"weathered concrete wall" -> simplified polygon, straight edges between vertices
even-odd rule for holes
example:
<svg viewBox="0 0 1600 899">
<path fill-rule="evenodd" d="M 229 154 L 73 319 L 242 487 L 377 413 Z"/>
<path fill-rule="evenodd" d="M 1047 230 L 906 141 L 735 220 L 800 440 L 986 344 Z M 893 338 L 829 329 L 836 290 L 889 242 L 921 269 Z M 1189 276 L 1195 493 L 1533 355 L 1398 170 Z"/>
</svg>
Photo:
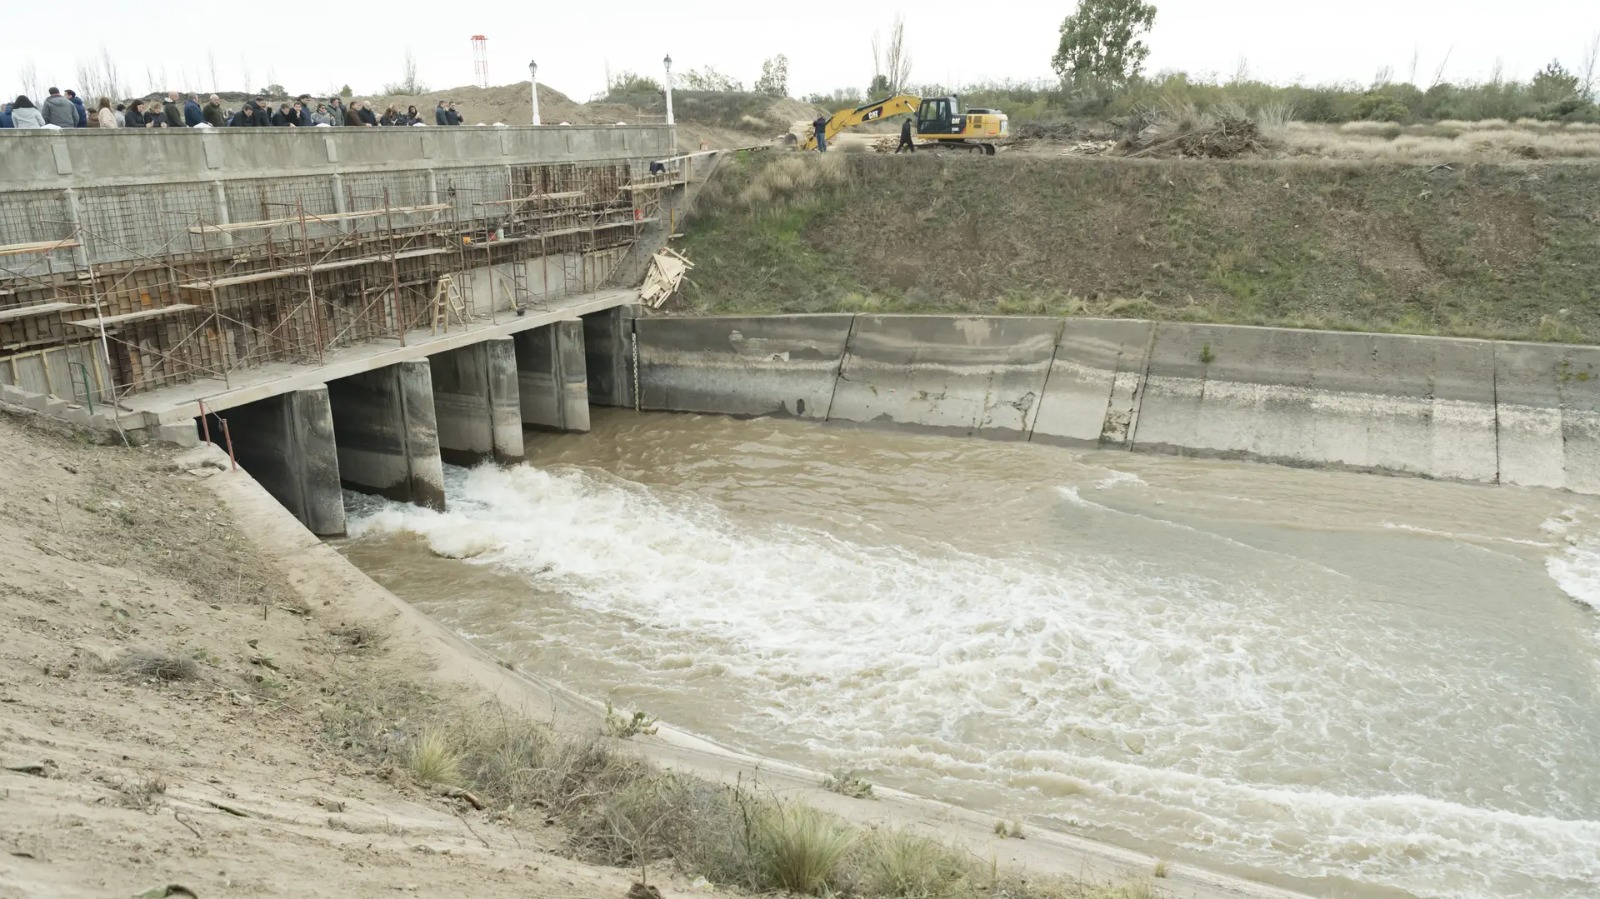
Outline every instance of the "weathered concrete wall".
<svg viewBox="0 0 1600 899">
<path fill-rule="evenodd" d="M 647 408 L 737 414 L 796 414 L 786 398 L 801 386 L 813 398 L 830 388 L 829 364 L 839 365 L 829 409 L 804 416 L 1063 444 L 1186 454 L 1556 488 L 1600 494 L 1600 348 L 1368 334 L 1113 320 L 858 315 L 638 320 L 641 391 Z M 792 362 L 796 347 L 806 351 L 803 366 Z"/>
<path fill-rule="evenodd" d="M 446 506 L 429 362 L 423 360 L 405 362 L 328 382 L 337 447 L 340 478 L 345 487 L 440 510 Z"/>
<path fill-rule="evenodd" d="M 332 413 L 328 390 L 320 386 L 302 389 L 232 409 L 228 412 L 229 428 L 237 461 L 310 531 L 320 536 L 337 536 L 345 534 L 346 523 Z"/>
<path fill-rule="evenodd" d="M 843 314 L 761 317 L 689 318 L 645 318 L 634 321 L 640 344 L 640 379 L 643 408 L 742 415 L 777 415 L 826 420 L 854 316 Z"/>
<path fill-rule="evenodd" d="M 1069 319 L 1064 322 L 1030 439 L 1042 442 L 1082 446 L 1108 446 L 1128 449 L 1137 421 L 1148 356 L 1156 326 L 1149 321 Z"/>
<path fill-rule="evenodd" d="M 1195 325 L 1158 327 L 1133 441 L 1134 448 L 1486 481 L 1497 479 L 1493 343 L 1400 336 Z"/>
<path fill-rule="evenodd" d="M 583 321 L 573 320 L 556 323 L 516 335 L 516 363 L 518 371 L 521 420 L 523 424 L 559 430 L 585 432 L 590 428 L 588 383 Z"/>
<path fill-rule="evenodd" d="M 1495 345 L 1499 471 L 1502 482 L 1530 486 L 1565 487 L 1581 493 L 1600 494 L 1600 348 L 1552 345 L 1500 343 Z"/>
<path fill-rule="evenodd" d="M 633 387 L 633 307 L 618 307 L 582 316 L 589 400 L 596 405 L 630 407 L 634 406 Z"/>
<path fill-rule="evenodd" d="M 219 178 L 390 170 L 394 169 L 658 158 L 669 154 L 672 130 L 664 126 L 524 126 L 500 128 L 322 129 L 186 129 L 149 131 L 89 130 L 77 131 L 7 131 L 0 145 L 0 188 L 14 190 L 131 185 Z"/>
<path fill-rule="evenodd" d="M 517 364 L 513 337 L 497 337 L 429 357 L 433 398 L 441 456 L 453 464 L 472 465 L 487 458 L 507 464 L 522 460 L 523 454 Z"/>
<path fill-rule="evenodd" d="M 999 438 L 1026 439 L 1032 429 L 1061 327 L 1061 320 L 1048 318 L 857 315 L 828 415 L 830 419 L 860 422 L 879 422 Z"/>
</svg>

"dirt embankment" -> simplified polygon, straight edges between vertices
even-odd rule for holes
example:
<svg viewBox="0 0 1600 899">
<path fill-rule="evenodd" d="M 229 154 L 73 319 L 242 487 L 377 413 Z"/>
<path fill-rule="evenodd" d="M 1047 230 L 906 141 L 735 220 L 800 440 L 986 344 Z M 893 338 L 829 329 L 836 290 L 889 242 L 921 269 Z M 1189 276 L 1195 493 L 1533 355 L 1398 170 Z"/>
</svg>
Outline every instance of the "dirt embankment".
<svg viewBox="0 0 1600 899">
<path fill-rule="evenodd" d="M 260 522 L 240 521 L 200 481 L 216 468 L 176 469 L 168 451 L 99 448 L 36 431 L 0 414 L 0 766 L 0 898 L 126 897 L 180 885 L 196 896 L 390 897 L 406 895 L 623 899 L 639 873 L 579 864 L 548 850 L 564 845 L 565 831 L 543 825 L 544 811 L 529 808 L 519 821 L 422 787 L 403 771 L 338 751 L 329 731 L 377 687 L 428 680 L 426 662 L 387 647 L 388 621 L 342 615 L 337 584 L 307 582 L 258 550 L 251 537 Z M 652 882 L 669 895 L 692 892 L 687 882 L 652 870 Z"/>
<path fill-rule="evenodd" d="M 713 149 L 747 147 L 774 141 L 792 126 L 792 120 L 813 118 L 816 108 L 797 100 L 769 98 L 747 93 L 676 92 L 675 113 L 681 150 L 688 153 L 703 146 Z M 359 98 L 369 100 L 380 114 L 387 105 L 395 105 L 402 111 L 413 104 L 426 124 L 433 125 L 435 104 L 441 100 L 455 102 L 464 119 L 464 126 L 503 124 L 529 125 L 532 114 L 529 82 L 488 87 L 463 86 L 416 95 L 375 96 Z M 543 124 L 599 125 L 661 123 L 665 120 L 664 98 L 641 98 L 642 103 L 578 102 L 543 83 L 539 87 L 540 117 Z"/>
<path fill-rule="evenodd" d="M 1578 163 L 1410 165 L 1323 161 L 1232 161 L 949 156 L 921 153 L 915 156 L 758 154 L 724 165 L 701 198 L 683 247 L 696 264 L 679 309 L 701 313 L 867 311 L 1075 314 L 1585 342 L 1600 340 L 1600 166 Z"/>
</svg>

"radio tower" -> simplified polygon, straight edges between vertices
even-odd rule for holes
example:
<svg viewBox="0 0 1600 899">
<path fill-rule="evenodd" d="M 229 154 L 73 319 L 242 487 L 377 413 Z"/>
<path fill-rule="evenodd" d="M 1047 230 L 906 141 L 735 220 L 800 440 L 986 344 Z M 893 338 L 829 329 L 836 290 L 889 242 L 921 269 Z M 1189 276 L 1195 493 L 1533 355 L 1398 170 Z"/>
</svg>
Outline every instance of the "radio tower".
<svg viewBox="0 0 1600 899">
<path fill-rule="evenodd" d="M 486 36 L 480 34 L 472 36 L 471 41 L 472 43 L 475 73 L 475 80 L 479 87 L 488 88 L 488 66 L 487 61 Z"/>
</svg>

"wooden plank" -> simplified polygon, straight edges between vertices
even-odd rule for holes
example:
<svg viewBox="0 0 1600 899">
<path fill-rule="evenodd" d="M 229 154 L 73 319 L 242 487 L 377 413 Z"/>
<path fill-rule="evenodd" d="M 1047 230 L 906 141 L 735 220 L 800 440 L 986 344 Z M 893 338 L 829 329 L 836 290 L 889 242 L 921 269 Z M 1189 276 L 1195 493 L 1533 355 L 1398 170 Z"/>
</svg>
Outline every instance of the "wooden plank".
<svg viewBox="0 0 1600 899">
<path fill-rule="evenodd" d="M 393 215 L 407 215 L 450 210 L 451 204 L 432 204 L 428 205 L 341 213 L 307 214 L 305 220 L 307 224 L 334 222 Z M 269 230 L 280 227 L 300 224 L 301 218 L 295 217 L 190 227 L 187 231 L 192 234 L 213 233 L 234 233 L 252 230 Z"/>
<path fill-rule="evenodd" d="M 312 273 L 350 268 L 370 264 L 457 252 L 452 248 L 427 248 L 390 254 L 339 260 L 315 264 L 310 267 Z M 213 281 L 199 281 L 182 284 L 183 289 L 202 290 L 268 281 L 286 277 L 306 275 L 306 266 L 250 273 L 220 278 Z"/>
<path fill-rule="evenodd" d="M 70 322 L 68 324 L 82 328 L 98 330 L 102 324 L 110 326 L 159 317 L 200 308 L 191 304 L 175 304 L 173 305 L 95 319 Z"/>
<path fill-rule="evenodd" d="M 0 309 L 0 321 L 5 321 L 87 308 L 86 305 L 61 302 L 53 302 L 40 305 L 5 309 Z"/>
<path fill-rule="evenodd" d="M 74 238 L 67 238 L 57 241 L 53 241 L 0 245 L 0 256 L 5 256 L 46 253 L 64 249 L 75 248 L 82 245 Z"/>
</svg>

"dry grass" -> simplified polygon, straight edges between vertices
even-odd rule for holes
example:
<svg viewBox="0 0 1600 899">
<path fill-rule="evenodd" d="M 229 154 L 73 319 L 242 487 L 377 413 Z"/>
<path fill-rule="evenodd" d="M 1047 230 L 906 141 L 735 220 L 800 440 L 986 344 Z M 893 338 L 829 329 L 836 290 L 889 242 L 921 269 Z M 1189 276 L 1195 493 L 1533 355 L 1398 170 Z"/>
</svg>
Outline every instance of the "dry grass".
<svg viewBox="0 0 1600 899">
<path fill-rule="evenodd" d="M 160 777 L 150 777 L 117 783 L 118 802 L 121 806 L 142 811 L 150 811 L 160 806 L 162 800 L 167 790 L 167 784 Z"/>
<path fill-rule="evenodd" d="M 637 868 L 640 882 L 647 884 L 650 865 L 671 864 L 689 876 L 752 893 L 788 892 L 876 899 L 983 899 L 1002 894 L 1012 899 L 1134 899 L 1146 895 L 1139 884 L 1106 885 L 1000 875 L 984 862 L 934 840 L 904 832 L 864 831 L 806 805 L 779 801 L 753 785 L 721 786 L 657 768 L 600 732 L 568 737 L 492 703 L 469 709 L 452 708 L 413 685 L 389 678 L 349 681 L 328 712 L 323 736 L 340 748 L 370 762 L 402 765 L 420 782 L 462 787 L 512 823 L 524 816 L 561 825 L 567 832 L 566 852 L 589 862 Z"/>
<path fill-rule="evenodd" d="M 440 731 L 429 729 L 419 734 L 408 748 L 404 758 L 406 767 L 420 783 L 454 786 L 460 785 L 462 778 L 461 764 L 462 755 L 450 738 Z"/>
<path fill-rule="evenodd" d="M 1494 162 L 1600 158 L 1600 126 L 1520 120 L 1512 124 L 1499 119 L 1480 122 L 1445 121 L 1434 124 L 1405 126 L 1375 122 L 1354 122 L 1336 126 L 1292 122 L 1267 130 L 1287 156 L 1405 163 Z"/>
<path fill-rule="evenodd" d="M 972 891 L 974 887 L 972 880 L 977 873 L 970 858 L 936 841 L 905 831 L 876 831 L 863 843 L 863 868 L 859 876 L 860 887 L 869 894 L 900 899 L 944 899 Z"/>
<path fill-rule="evenodd" d="M 193 680 L 199 677 L 200 669 L 198 664 L 193 658 L 149 650 L 129 650 L 116 659 L 112 666 L 127 679 L 137 682 L 172 682 Z"/>
</svg>

